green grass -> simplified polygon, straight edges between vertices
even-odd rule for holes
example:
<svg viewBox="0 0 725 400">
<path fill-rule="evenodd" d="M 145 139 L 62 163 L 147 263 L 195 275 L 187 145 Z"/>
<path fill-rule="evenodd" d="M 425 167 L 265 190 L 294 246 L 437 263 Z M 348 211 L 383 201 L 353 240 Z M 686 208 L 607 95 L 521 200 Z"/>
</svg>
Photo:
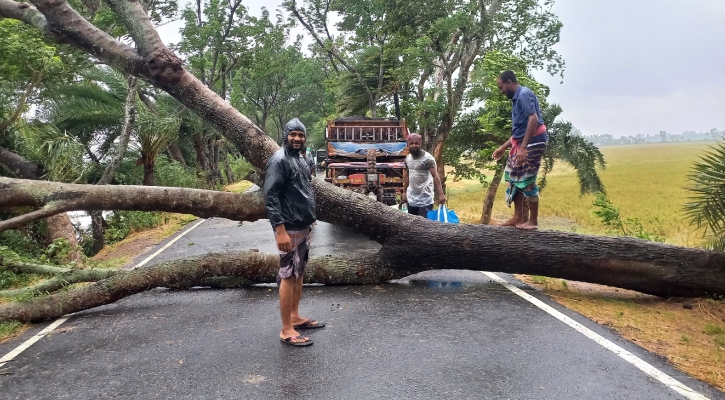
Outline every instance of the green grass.
<svg viewBox="0 0 725 400">
<path fill-rule="evenodd" d="M 697 246 L 701 244 L 702 233 L 688 223 L 684 218 L 682 207 L 687 200 L 687 177 L 692 163 L 698 159 L 712 142 L 686 142 L 629 146 L 613 146 L 600 148 L 607 163 L 607 168 L 599 172 L 610 200 L 620 211 L 623 218 L 638 218 L 648 231 L 665 238 L 666 243 L 687 246 Z M 542 193 L 540 207 L 540 226 L 544 229 L 567 231 L 592 234 L 607 234 L 607 230 L 593 213 L 594 195 L 580 196 L 576 172 L 565 163 L 559 161 L 549 177 L 549 183 Z M 450 207 L 456 211 L 463 222 L 476 223 L 480 218 L 485 190 L 477 181 L 461 181 L 448 183 Z M 508 218 L 513 210 L 505 206 L 503 185 L 498 190 L 493 213 L 494 220 Z"/>
<path fill-rule="evenodd" d="M 0 322 L 0 344 L 8 340 L 18 334 L 24 326 L 22 323 L 15 321 L 8 322 Z"/>
<path fill-rule="evenodd" d="M 707 324 L 705 327 L 705 333 L 708 335 L 717 335 L 725 333 L 725 332 L 720 326 L 713 324 Z"/>
</svg>

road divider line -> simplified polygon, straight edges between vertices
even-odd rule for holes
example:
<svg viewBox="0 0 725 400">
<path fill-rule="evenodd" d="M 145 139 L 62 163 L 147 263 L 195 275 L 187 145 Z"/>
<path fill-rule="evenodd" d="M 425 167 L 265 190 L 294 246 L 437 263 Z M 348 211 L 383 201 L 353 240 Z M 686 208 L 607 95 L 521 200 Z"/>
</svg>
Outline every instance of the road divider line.
<svg viewBox="0 0 725 400">
<path fill-rule="evenodd" d="M 598 334 L 557 310 L 509 283 L 494 273 L 481 271 L 482 273 L 494 281 L 500 284 L 562 322 L 563 322 L 590 339 L 619 356 L 651 377 L 659 381 L 689 400 L 709 400 L 708 398 L 661 371 L 635 355 Z"/>
<path fill-rule="evenodd" d="M 35 343 L 37 342 L 69 319 L 74 314 L 68 314 L 58 319 L 39 332 L 31 338 L 27 340 L 0 359 L 0 369 L 8 362 L 12 361 L 20 354 Z M 207 219 L 202 219 L 194 225 L 175 238 L 135 266 L 130 269 L 135 269 L 144 265 L 165 250 L 182 237 L 205 221 Z"/>
</svg>

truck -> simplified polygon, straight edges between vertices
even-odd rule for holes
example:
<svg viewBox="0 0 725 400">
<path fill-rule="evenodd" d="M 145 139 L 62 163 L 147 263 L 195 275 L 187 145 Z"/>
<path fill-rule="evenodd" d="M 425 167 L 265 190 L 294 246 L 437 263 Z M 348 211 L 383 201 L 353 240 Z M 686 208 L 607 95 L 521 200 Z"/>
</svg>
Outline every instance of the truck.
<svg viewBox="0 0 725 400">
<path fill-rule="evenodd" d="M 407 138 L 408 130 L 405 120 L 393 118 L 345 117 L 328 121 L 325 134 L 327 147 L 325 163 L 326 171 L 325 180 L 339 187 L 366 195 L 389 206 L 400 203 L 403 190 L 403 185 L 407 172 L 405 165 L 405 158 L 408 154 Z"/>
</svg>

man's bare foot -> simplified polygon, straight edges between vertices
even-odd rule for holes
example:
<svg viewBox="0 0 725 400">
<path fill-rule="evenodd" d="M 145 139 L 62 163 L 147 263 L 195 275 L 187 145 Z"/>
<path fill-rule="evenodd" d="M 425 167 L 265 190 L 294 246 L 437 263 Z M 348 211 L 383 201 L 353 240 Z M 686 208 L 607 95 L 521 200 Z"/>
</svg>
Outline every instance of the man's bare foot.
<svg viewBox="0 0 725 400">
<path fill-rule="evenodd" d="M 294 329 L 286 330 L 283 329 L 280 333 L 280 339 L 284 339 L 291 338 L 299 337 L 300 342 L 301 341 L 305 341 L 310 339 L 309 338 L 301 337 L 301 334 L 295 330 Z"/>
<path fill-rule="evenodd" d="M 523 222 L 521 219 L 514 217 L 501 224 L 500 226 L 517 226 L 523 223 Z"/>
<path fill-rule="evenodd" d="M 520 224 L 516 225 L 517 228 L 523 230 L 537 230 L 538 228 L 538 226 L 536 222 L 533 222 L 530 220 L 525 223 Z"/>
</svg>

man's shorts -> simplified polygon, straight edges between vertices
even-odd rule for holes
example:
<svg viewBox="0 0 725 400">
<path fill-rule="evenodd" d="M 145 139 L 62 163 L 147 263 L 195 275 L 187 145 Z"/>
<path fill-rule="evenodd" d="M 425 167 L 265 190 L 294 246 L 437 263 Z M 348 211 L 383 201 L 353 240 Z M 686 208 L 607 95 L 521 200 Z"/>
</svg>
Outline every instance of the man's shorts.
<svg viewBox="0 0 725 400">
<path fill-rule="evenodd" d="M 292 250 L 288 252 L 278 251 L 280 258 L 280 263 L 279 272 L 276 278 L 278 286 L 283 279 L 291 278 L 292 276 L 299 277 L 303 275 L 309 258 L 309 248 L 311 241 L 311 228 L 307 228 L 300 230 L 286 230 L 291 240 Z"/>
<path fill-rule="evenodd" d="M 427 206 L 416 207 L 408 205 L 407 209 L 409 214 L 421 216 L 425 218 L 427 218 L 427 212 L 433 209 L 433 205 L 432 204 Z"/>
</svg>

